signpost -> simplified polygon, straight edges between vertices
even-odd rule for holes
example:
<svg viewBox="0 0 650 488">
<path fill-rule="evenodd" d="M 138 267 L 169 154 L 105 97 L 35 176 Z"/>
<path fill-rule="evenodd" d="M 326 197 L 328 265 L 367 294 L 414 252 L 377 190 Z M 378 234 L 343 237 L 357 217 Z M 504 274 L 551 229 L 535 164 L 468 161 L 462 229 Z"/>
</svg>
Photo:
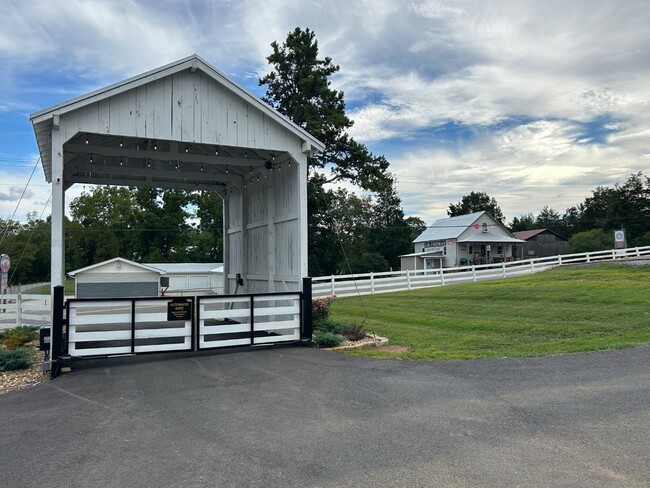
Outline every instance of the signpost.
<svg viewBox="0 0 650 488">
<path fill-rule="evenodd" d="M 4 294 L 7 288 L 8 284 L 8 272 L 10 268 L 10 259 L 8 255 L 2 254 L 0 257 L 0 267 L 1 275 L 0 294 Z"/>
</svg>

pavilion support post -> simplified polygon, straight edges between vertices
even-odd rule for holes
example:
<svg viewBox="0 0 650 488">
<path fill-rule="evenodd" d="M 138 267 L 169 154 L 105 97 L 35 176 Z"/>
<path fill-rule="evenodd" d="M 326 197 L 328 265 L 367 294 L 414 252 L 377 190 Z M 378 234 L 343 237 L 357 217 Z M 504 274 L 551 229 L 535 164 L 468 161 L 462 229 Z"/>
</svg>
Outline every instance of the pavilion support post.
<svg viewBox="0 0 650 488">
<path fill-rule="evenodd" d="M 303 205 L 299 205 L 300 245 L 300 258 L 300 275 L 304 277 L 308 275 L 308 225 L 307 204 Z M 299 202 L 307 202 L 307 182 L 308 178 L 307 155 L 303 153 L 297 172 L 299 193 Z"/>
<path fill-rule="evenodd" d="M 65 278 L 64 216 L 65 198 L 65 185 L 63 175 L 63 136 L 56 122 L 52 131 L 52 178 L 51 182 L 52 188 L 51 236 L 51 277 L 52 315 L 53 321 L 57 316 L 58 310 L 55 298 L 55 290 L 64 286 Z M 54 350 L 55 341 L 50 342 L 50 358 L 54 359 L 58 351 Z"/>
<path fill-rule="evenodd" d="M 268 255 L 268 292 L 275 292 L 276 262 L 276 240 L 275 217 L 275 196 L 273 191 L 275 180 L 274 171 L 269 171 L 266 186 L 267 208 L 267 221 Z"/>
</svg>

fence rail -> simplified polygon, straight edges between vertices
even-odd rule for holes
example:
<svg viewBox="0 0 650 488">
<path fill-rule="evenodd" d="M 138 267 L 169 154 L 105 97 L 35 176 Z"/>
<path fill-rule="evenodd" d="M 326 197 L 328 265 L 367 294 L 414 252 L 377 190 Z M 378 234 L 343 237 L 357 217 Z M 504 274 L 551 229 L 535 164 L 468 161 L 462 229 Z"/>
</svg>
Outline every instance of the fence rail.
<svg viewBox="0 0 650 488">
<path fill-rule="evenodd" d="M 650 246 L 544 257 L 496 264 L 474 265 L 430 270 L 409 270 L 390 272 L 326 276 L 313 278 L 313 297 L 364 295 L 417 289 L 505 278 L 530 274 L 561 265 L 646 257 L 650 257 Z"/>
<path fill-rule="evenodd" d="M 0 296 L 0 329 L 26 325 L 45 325 L 51 323 L 51 295 L 23 294 L 5 294 Z"/>
</svg>

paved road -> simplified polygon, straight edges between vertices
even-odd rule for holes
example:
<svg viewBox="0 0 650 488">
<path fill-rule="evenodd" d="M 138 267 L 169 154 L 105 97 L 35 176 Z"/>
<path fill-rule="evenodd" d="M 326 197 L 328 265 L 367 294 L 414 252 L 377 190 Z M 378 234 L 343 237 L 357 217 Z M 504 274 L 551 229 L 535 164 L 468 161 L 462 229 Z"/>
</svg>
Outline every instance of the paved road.
<svg viewBox="0 0 650 488">
<path fill-rule="evenodd" d="M 131 487 L 178 487 L 211 486 L 273 487 L 522 486 L 647 487 L 650 479 L 650 346 L 626 350 L 568 355 L 549 358 L 446 362 L 407 362 L 348 357 L 315 350 L 286 348 L 191 355 L 164 356 L 89 362 L 58 379 L 37 387 L 0 396 L 0 469 L 2 486 Z"/>
</svg>

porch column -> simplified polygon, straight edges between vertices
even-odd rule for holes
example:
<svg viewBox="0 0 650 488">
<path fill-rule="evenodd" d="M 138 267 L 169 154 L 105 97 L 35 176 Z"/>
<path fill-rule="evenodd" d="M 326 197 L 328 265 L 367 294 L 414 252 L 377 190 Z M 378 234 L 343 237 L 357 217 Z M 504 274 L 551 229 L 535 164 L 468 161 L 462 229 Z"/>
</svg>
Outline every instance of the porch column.
<svg viewBox="0 0 650 488">
<path fill-rule="evenodd" d="M 299 259 L 300 263 L 300 271 L 301 277 L 308 277 L 308 230 L 307 199 L 307 180 L 308 176 L 307 163 L 307 154 L 302 153 L 301 161 L 299 161 L 297 174 L 299 193 L 299 214 L 300 236 L 300 255 Z"/>
<path fill-rule="evenodd" d="M 65 185 L 63 179 L 63 150 L 62 135 L 58 125 L 58 116 L 54 116 L 55 123 L 52 132 L 52 178 L 51 182 L 52 188 L 51 236 L 51 286 L 52 291 L 56 285 L 64 286 L 65 282 L 65 260 L 64 221 L 65 197 Z"/>
</svg>

